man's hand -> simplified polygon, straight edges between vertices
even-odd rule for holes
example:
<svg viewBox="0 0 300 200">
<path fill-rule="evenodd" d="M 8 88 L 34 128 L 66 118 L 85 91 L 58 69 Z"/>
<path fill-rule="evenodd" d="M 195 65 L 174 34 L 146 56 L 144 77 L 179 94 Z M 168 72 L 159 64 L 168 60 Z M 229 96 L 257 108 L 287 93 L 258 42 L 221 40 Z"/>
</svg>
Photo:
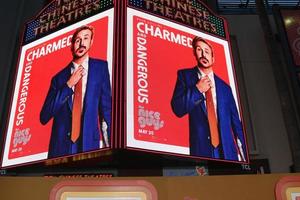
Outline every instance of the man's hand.
<svg viewBox="0 0 300 200">
<path fill-rule="evenodd" d="M 205 76 L 203 77 L 197 82 L 196 86 L 201 93 L 204 93 L 211 88 L 212 84 L 211 80 L 207 77 L 209 76 Z"/>
<path fill-rule="evenodd" d="M 74 71 L 70 78 L 67 82 L 68 87 L 71 88 L 77 84 L 77 83 L 86 73 L 83 67 L 84 66 L 79 66 L 77 70 Z"/>
<path fill-rule="evenodd" d="M 238 161 L 244 161 L 245 162 L 246 161 L 244 153 L 243 154 L 243 149 L 242 144 L 239 138 L 237 138 L 237 144 L 239 149 L 238 156 Z"/>
</svg>

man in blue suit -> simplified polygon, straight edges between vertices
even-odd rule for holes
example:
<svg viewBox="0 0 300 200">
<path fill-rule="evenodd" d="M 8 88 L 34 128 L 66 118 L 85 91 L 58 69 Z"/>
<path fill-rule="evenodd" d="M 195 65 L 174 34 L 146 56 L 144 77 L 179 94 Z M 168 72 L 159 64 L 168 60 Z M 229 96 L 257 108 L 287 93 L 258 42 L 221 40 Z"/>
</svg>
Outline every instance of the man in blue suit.
<svg viewBox="0 0 300 200">
<path fill-rule="evenodd" d="M 200 37 L 195 37 L 192 42 L 193 52 L 198 64 L 194 68 L 179 70 L 176 84 L 171 102 L 172 109 L 176 116 L 181 117 L 187 114 L 189 115 L 190 143 L 190 155 L 218 159 L 222 159 L 236 161 L 247 161 L 246 145 L 241 122 L 230 86 L 213 73 L 214 57 L 213 49 L 210 43 Z"/>
<path fill-rule="evenodd" d="M 99 149 L 100 147 L 100 135 L 101 133 L 104 141 L 104 147 L 108 147 L 110 142 L 111 112 L 111 90 L 108 66 L 106 61 L 95 59 L 89 57 L 89 51 L 93 43 L 94 31 L 92 26 L 82 26 L 75 31 L 72 38 L 71 48 L 73 59 L 66 67 L 55 75 L 52 79 L 50 87 L 40 114 L 40 123 L 45 124 L 53 118 L 52 130 L 48 153 L 48 158 L 62 156 Z"/>
</svg>

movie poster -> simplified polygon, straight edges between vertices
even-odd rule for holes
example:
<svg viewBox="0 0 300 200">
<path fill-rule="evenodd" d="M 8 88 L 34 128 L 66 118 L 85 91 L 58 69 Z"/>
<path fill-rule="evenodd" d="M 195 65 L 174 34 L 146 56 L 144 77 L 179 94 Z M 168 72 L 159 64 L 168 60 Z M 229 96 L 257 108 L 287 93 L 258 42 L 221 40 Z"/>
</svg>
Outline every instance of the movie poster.
<svg viewBox="0 0 300 200">
<path fill-rule="evenodd" d="M 171 102 L 177 78 L 177 71 L 183 69 L 194 68 L 197 64 L 193 51 L 192 42 L 194 37 L 198 36 L 203 38 L 209 42 L 213 48 L 215 60 L 213 68 L 216 75 L 231 88 L 234 105 L 237 111 L 236 119 L 241 121 L 241 111 L 237 91 L 229 46 L 227 41 L 181 25 L 147 14 L 128 8 L 127 12 L 127 129 L 126 146 L 130 148 L 162 152 L 167 153 L 198 157 L 209 159 L 214 158 L 209 156 L 196 155 L 192 155 L 190 151 L 190 129 L 189 114 L 177 117 L 172 110 Z M 239 158 L 233 159 L 225 157 L 221 160 L 240 161 L 248 161 L 244 133 L 237 139 L 233 134 L 229 133 L 233 142 L 229 144 L 234 146 L 236 152 L 242 149 L 243 159 Z M 240 126 L 240 132 L 242 132 L 242 126 Z M 243 146 L 239 145 L 242 140 Z M 218 100 L 220 105 L 222 100 Z"/>
<path fill-rule="evenodd" d="M 112 57 L 113 35 L 113 8 L 81 21 L 26 45 L 22 47 L 17 71 L 10 112 L 7 128 L 4 152 L 2 164 L 3 167 L 41 160 L 48 158 L 48 148 L 52 130 L 53 118 L 43 125 L 40 120 L 41 110 L 45 101 L 51 82 L 51 79 L 63 69 L 72 61 L 71 44 L 72 36 L 76 29 L 84 25 L 90 26 L 94 28 L 93 43 L 89 51 L 89 57 L 108 61 L 109 81 L 112 88 Z"/>
</svg>

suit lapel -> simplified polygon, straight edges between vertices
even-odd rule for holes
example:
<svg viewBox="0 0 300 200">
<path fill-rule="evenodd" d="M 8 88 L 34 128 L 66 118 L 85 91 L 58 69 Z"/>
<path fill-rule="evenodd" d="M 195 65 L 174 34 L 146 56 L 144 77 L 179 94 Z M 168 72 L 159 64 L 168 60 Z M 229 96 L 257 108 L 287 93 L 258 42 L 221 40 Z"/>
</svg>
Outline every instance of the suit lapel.
<svg viewBox="0 0 300 200">
<path fill-rule="evenodd" d="M 223 105 L 223 101 L 224 97 L 223 96 L 223 92 L 221 86 L 221 82 L 219 78 L 214 74 L 215 83 L 216 91 L 217 108 L 217 114 L 219 119 L 220 117 L 220 115 L 221 109 Z"/>
<path fill-rule="evenodd" d="M 89 103 L 89 98 L 92 98 L 91 94 L 92 86 L 92 81 L 90 80 L 95 80 L 94 74 L 95 76 L 94 69 L 94 65 L 92 63 L 91 58 L 89 58 L 88 67 L 88 73 L 86 89 L 85 95 L 83 103 L 83 114 L 84 116 L 86 109 L 86 105 L 88 101 Z"/>
<path fill-rule="evenodd" d="M 68 65 L 67 76 L 67 80 L 70 78 L 71 74 L 71 68 L 73 67 L 73 63 L 72 62 Z M 68 98 L 68 102 L 67 100 L 69 108 L 72 113 L 73 102 L 73 99 L 72 98 Z"/>
<path fill-rule="evenodd" d="M 200 72 L 199 71 L 197 66 L 195 66 L 193 70 L 193 75 L 191 76 L 191 80 L 193 84 L 191 85 L 195 85 L 198 81 L 200 76 L 199 75 Z M 206 108 L 205 103 L 206 102 L 202 101 L 200 102 L 200 106 L 204 113 L 207 115 L 207 111 Z"/>
</svg>

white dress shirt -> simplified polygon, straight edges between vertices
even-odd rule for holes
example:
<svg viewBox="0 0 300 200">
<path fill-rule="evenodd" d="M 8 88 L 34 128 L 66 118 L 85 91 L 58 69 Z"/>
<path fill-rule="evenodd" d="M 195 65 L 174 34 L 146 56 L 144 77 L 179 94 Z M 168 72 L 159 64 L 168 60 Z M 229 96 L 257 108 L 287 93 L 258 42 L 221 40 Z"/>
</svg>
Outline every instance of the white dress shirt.
<svg viewBox="0 0 300 200">
<path fill-rule="evenodd" d="M 216 116 L 217 117 L 218 117 L 217 114 L 217 104 L 216 89 L 215 85 L 214 74 L 212 70 L 209 74 L 206 75 L 202 70 L 198 68 L 199 69 L 198 78 L 201 79 L 203 77 L 208 76 L 208 77 L 211 81 L 212 84 L 211 87 L 212 94 L 213 100 Z M 205 92 L 203 94 L 205 97 Z M 205 104 L 206 106 L 206 102 L 205 100 Z"/>
<path fill-rule="evenodd" d="M 85 95 L 87 83 L 88 71 L 89 66 L 88 65 L 89 58 L 87 57 L 83 62 L 82 64 L 78 64 L 74 62 L 71 63 L 73 63 L 73 67 L 71 69 L 71 74 L 73 74 L 75 70 L 77 70 L 80 65 L 82 65 L 84 69 L 85 73 L 85 74 L 82 78 L 82 106 L 83 104 L 83 103 Z M 72 86 L 73 92 L 75 87 L 73 87 Z"/>
<path fill-rule="evenodd" d="M 81 65 L 83 66 L 85 73 L 85 74 L 82 78 L 82 103 L 83 103 L 86 91 L 87 83 L 88 71 L 89 67 L 88 62 L 89 64 L 89 58 L 87 57 L 83 62 Z M 107 123 L 103 120 L 102 119 L 101 126 L 103 136 L 104 137 L 100 139 L 99 144 L 99 148 L 108 147 L 110 146 L 109 143 L 107 130 L 108 128 Z M 80 65 L 73 62 L 73 66 L 71 70 L 71 73 L 74 73 L 75 69 L 76 71 Z M 74 86 L 73 89 L 72 87 L 73 91 L 74 91 Z"/>
</svg>

